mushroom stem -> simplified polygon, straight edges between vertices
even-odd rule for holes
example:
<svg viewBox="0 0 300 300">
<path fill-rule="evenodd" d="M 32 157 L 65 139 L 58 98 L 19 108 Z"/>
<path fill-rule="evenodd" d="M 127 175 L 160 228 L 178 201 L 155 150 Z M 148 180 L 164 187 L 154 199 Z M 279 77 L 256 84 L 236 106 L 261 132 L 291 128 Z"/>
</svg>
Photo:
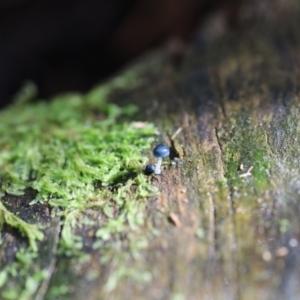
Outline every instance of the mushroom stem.
<svg viewBox="0 0 300 300">
<path fill-rule="evenodd" d="M 155 166 L 154 174 L 158 175 L 159 174 L 161 173 L 161 169 L 162 159 L 163 158 L 159 157 L 157 158 L 157 162 Z"/>
</svg>

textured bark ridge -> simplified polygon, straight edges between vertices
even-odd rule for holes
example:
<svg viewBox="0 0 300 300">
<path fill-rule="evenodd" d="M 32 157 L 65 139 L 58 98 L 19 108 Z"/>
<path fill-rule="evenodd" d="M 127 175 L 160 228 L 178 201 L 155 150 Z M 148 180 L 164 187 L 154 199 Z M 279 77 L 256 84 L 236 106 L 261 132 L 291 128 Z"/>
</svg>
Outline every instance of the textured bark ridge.
<svg viewBox="0 0 300 300">
<path fill-rule="evenodd" d="M 59 245 L 61 225 L 59 217 L 52 218 L 48 206 L 27 207 L 28 197 L 33 197 L 32 192 L 23 197 L 11 199 L 10 212 L 21 214 L 26 221 L 45 219 L 48 226 L 44 231 L 44 239 L 39 244 L 38 254 L 30 262 L 46 272 L 33 295 L 38 299 L 252 299 L 298 299 L 300 292 L 299 253 L 300 173 L 299 169 L 300 153 L 299 89 L 300 7 L 295 1 L 277 1 L 271 11 L 251 24 L 240 33 L 230 34 L 214 41 L 208 50 L 196 45 L 191 47 L 180 71 L 172 72 L 166 66 L 167 55 L 160 51 L 136 67 L 141 73 L 141 83 L 128 91 L 125 87 L 110 94 L 111 101 L 118 103 L 137 103 L 141 108 L 140 119 L 156 123 L 162 134 L 156 142 L 171 145 L 175 159 L 165 163 L 161 175 L 152 177 L 152 183 L 159 188 L 160 194 L 149 198 L 140 209 L 144 211 L 142 226 L 128 234 L 141 237 L 133 243 L 128 242 L 128 236 L 119 235 L 106 240 L 100 247 L 96 232 L 102 225 L 103 213 L 94 208 L 85 211 L 86 223 L 77 229 L 77 234 L 82 237 L 83 247 L 77 255 L 62 252 Z M 22 246 L 25 242 L 20 233 L 4 225 L 0 255 L 1 261 L 6 263 L 14 261 L 15 249 Z M 19 283 L 28 292 L 33 283 Z M 32 210 L 32 214 L 22 213 L 25 209 Z M 86 220 L 98 221 L 93 223 Z"/>
</svg>

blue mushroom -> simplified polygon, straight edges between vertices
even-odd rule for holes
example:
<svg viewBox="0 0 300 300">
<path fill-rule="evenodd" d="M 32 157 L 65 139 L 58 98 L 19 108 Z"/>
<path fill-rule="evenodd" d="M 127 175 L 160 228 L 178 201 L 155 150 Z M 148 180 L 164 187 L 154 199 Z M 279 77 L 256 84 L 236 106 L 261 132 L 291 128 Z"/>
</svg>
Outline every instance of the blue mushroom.
<svg viewBox="0 0 300 300">
<path fill-rule="evenodd" d="M 150 174 L 154 173 L 155 167 L 151 164 L 147 164 L 144 171 L 146 175 L 152 175 Z"/>
<path fill-rule="evenodd" d="M 158 175 L 159 173 L 160 175 L 161 171 L 162 158 L 169 156 L 170 152 L 170 149 L 166 145 L 160 144 L 153 149 L 153 154 L 157 159 L 157 163 L 155 167 L 154 174 Z"/>
</svg>

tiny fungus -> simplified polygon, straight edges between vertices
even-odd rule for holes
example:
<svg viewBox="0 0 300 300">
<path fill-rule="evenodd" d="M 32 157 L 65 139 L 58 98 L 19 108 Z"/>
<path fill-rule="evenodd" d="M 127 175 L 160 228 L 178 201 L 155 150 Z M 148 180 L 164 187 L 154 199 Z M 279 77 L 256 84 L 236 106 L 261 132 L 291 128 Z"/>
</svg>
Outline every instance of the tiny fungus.
<svg viewBox="0 0 300 300">
<path fill-rule="evenodd" d="M 157 158 L 157 162 L 155 167 L 154 174 L 158 175 L 159 174 L 161 173 L 161 169 L 162 159 L 163 158 L 170 155 L 170 149 L 166 145 L 160 144 L 153 149 L 153 156 Z"/>
<path fill-rule="evenodd" d="M 152 164 L 147 164 L 144 171 L 146 175 L 150 175 L 154 172 L 155 168 Z"/>
</svg>

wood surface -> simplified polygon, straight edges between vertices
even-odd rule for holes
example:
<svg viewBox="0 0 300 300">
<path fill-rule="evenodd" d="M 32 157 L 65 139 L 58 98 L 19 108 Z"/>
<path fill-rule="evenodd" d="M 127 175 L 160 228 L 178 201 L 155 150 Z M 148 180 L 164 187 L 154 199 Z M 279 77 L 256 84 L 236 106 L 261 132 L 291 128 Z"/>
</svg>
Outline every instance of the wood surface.
<svg viewBox="0 0 300 300">
<path fill-rule="evenodd" d="M 151 229 L 157 234 L 147 234 L 148 246 L 127 261 L 128 268 L 139 271 L 140 277 L 121 280 L 111 292 L 105 288 L 110 273 L 118 267 L 118 259 L 99 263 L 100 259 L 105 253 L 95 250 L 91 247 L 94 237 L 89 233 L 95 229 L 86 227 L 79 229 L 89 261 L 59 256 L 56 252 L 61 227 L 59 219 L 51 219 L 47 207 L 28 207 L 26 197 L 11 200 L 13 212 L 33 209 L 32 213 L 51 224 L 40 247 L 40 255 L 35 263 L 42 265 L 48 270 L 48 275 L 39 289 L 35 299 L 51 299 L 47 291 L 53 286 L 63 282 L 69 286 L 67 293 L 55 299 L 224 299 L 228 300 L 251 299 L 299 299 L 300 291 L 300 228 L 299 224 L 300 204 L 300 123 L 299 119 L 300 49 L 300 5 L 295 1 L 277 1 L 269 12 L 258 11 L 254 19 L 238 32 L 228 33 L 210 42 L 200 41 L 189 48 L 179 72 L 168 68 L 168 55 L 164 50 L 145 57 L 134 68 L 143 66 L 142 84 L 133 89 L 117 91 L 110 96 L 110 100 L 117 103 L 137 103 L 141 108 L 140 119 L 156 123 L 162 134 L 158 141 L 171 145 L 181 157 L 170 164 L 166 164 L 162 175 L 153 177 L 153 182 L 160 190 L 159 196 L 148 199 L 144 231 Z M 14 259 L 8 255 L 24 242 L 17 232 L 6 227 L 0 254 L 6 261 Z M 100 217 L 92 210 L 85 213 L 92 218 Z M 178 130 L 177 137 L 170 138 Z M 119 242 L 111 240 L 111 244 Z"/>
</svg>

